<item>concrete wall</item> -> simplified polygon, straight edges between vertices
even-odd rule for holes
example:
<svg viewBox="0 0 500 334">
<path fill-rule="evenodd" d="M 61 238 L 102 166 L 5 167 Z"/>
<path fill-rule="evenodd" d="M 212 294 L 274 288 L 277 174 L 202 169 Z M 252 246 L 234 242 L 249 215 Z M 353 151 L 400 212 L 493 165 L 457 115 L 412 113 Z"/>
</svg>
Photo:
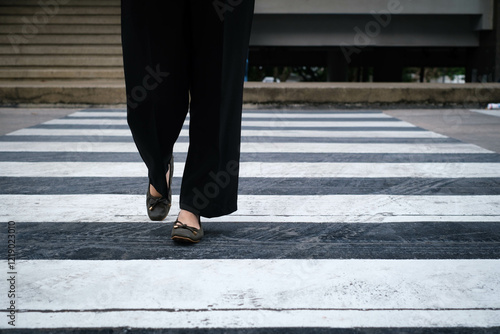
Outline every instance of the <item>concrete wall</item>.
<svg viewBox="0 0 500 334">
<path fill-rule="evenodd" d="M 252 65 L 267 66 L 328 66 L 329 81 L 347 81 L 348 68 L 356 67 L 365 73 L 368 68 L 374 69 L 374 80 L 386 82 L 402 81 L 403 67 L 466 67 L 467 82 L 498 82 L 500 78 L 500 49 L 499 16 L 500 0 L 291 0 L 256 0 L 254 27 L 252 34 L 250 61 Z"/>
<path fill-rule="evenodd" d="M 251 42 L 252 48 L 250 62 L 289 65 L 313 65 L 330 66 L 340 74 L 329 76 L 336 81 L 344 81 L 347 66 L 361 66 L 379 68 L 378 73 L 387 73 L 387 68 L 395 69 L 394 74 L 381 79 L 387 81 L 398 81 L 402 66 L 468 66 L 468 81 L 496 81 L 500 79 L 499 25 L 495 21 L 499 8 L 499 0 L 256 0 L 255 19 Z M 0 0 L 0 80 L 103 80 L 123 78 L 120 39 L 120 0 L 86 0 L 60 1 L 61 5 L 43 17 L 37 14 L 43 11 L 42 5 L 49 0 Z M 360 51 L 347 61 L 339 46 L 355 47 Z M 376 18 L 372 13 L 392 13 Z M 301 48 L 298 53 L 295 48 Z"/>
<path fill-rule="evenodd" d="M 337 46 L 345 44 L 351 45 L 390 46 L 408 46 L 431 47 L 435 46 L 464 47 L 479 47 L 479 31 L 493 29 L 493 0 L 334 0 L 256 0 L 255 21 L 251 44 L 258 46 Z"/>
</svg>

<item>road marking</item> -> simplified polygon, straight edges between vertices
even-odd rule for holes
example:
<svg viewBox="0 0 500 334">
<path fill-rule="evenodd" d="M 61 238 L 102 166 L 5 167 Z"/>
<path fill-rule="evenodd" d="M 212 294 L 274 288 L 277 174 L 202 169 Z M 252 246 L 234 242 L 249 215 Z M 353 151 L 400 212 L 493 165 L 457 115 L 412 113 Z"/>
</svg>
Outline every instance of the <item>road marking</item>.
<svg viewBox="0 0 500 334">
<path fill-rule="evenodd" d="M 290 163 L 259 162 L 242 162 L 240 166 L 240 176 L 251 178 L 349 178 L 391 178 L 395 177 L 422 178 L 500 178 L 500 163 L 310 163 L 300 162 L 294 163 L 292 169 Z M 11 177 L 143 177 L 147 175 L 147 168 L 143 162 L 120 162 L 118 168 L 116 162 L 83 162 L 59 161 L 57 162 L 0 162 L 0 176 Z M 175 163 L 174 177 L 182 177 L 185 163 Z"/>
<path fill-rule="evenodd" d="M 228 216 L 223 220 L 244 221 L 250 216 L 255 221 L 319 222 L 327 220 L 331 222 L 369 222 L 426 221 L 427 216 L 440 217 L 437 221 L 482 221 L 482 217 L 490 217 L 492 221 L 500 220 L 500 195 L 464 196 L 451 195 L 447 196 L 399 195 L 283 195 L 239 195 L 238 212 Z M 145 210 L 145 195 L 87 194 L 85 195 L 0 195 L 0 218 L 6 221 L 34 222 L 148 222 Z M 173 195 L 173 208 L 178 207 L 179 197 Z M 171 210 L 171 215 L 174 219 L 178 210 Z"/>
<path fill-rule="evenodd" d="M 473 326 L 483 327 L 500 325 L 500 260 L 337 260 L 333 259 L 311 260 L 131 260 L 127 261 L 51 260 L 22 260 L 18 263 L 24 277 L 36 277 L 36 280 L 27 280 L 18 286 L 19 292 L 23 297 L 20 328 L 46 327 L 172 327 L 181 328 L 305 327 L 450 327 Z M 5 291 L 8 282 L 3 280 L 1 284 Z"/>
<path fill-rule="evenodd" d="M 327 138 L 347 138 L 351 137 L 356 138 L 446 138 L 448 137 L 433 132 L 423 131 L 416 131 L 412 132 L 404 131 L 331 131 L 309 130 L 242 130 L 242 137 L 309 137 L 316 138 L 320 137 Z M 54 129 L 32 128 L 28 128 L 15 131 L 8 134 L 10 136 L 124 136 L 131 137 L 131 132 L 127 129 Z M 180 137 L 189 137 L 189 131 L 187 130 L 181 130 Z M 98 137 L 93 141 L 99 141 Z"/>
<path fill-rule="evenodd" d="M 410 154 L 425 153 L 445 154 L 448 153 L 496 153 L 472 144 L 458 143 L 437 143 L 427 144 L 417 143 L 413 144 L 397 143 L 390 144 L 382 143 L 293 143 L 245 142 L 241 144 L 241 152 L 258 154 L 261 153 L 282 152 L 293 153 L 406 153 Z M 0 152 L 116 152 L 137 152 L 135 145 L 131 143 L 95 142 L 0 142 Z M 188 143 L 182 142 L 178 142 L 174 147 L 174 152 L 186 152 L 188 148 Z"/>
<path fill-rule="evenodd" d="M 317 122 L 313 121 L 303 121 L 299 122 L 293 121 L 288 121 L 281 119 L 271 119 L 273 120 L 259 121 L 254 121 L 242 120 L 242 126 L 273 127 L 279 128 L 294 127 L 300 126 L 301 127 L 360 127 L 405 127 L 414 128 L 415 126 L 409 123 L 402 121 L 378 121 L 374 122 L 368 121 L 343 122 L 327 121 L 321 121 Z M 123 119 L 81 119 L 65 118 L 63 119 L 56 119 L 41 123 L 45 125 L 104 125 L 102 126 L 111 125 L 127 125 L 127 121 Z M 186 121 L 184 124 L 186 126 L 190 123 Z"/>
<path fill-rule="evenodd" d="M 262 118 L 278 119 L 287 118 L 294 118 L 298 119 L 307 118 L 329 118 L 334 119 L 353 118 L 357 118 L 364 119 L 362 118 L 385 119 L 394 119 L 393 117 L 380 112 L 381 113 L 345 113 L 337 112 L 311 113 L 306 112 L 300 113 L 289 113 L 285 111 L 276 110 L 271 112 L 259 113 L 244 111 L 242 115 L 243 119 Z M 92 117 L 123 118 L 127 116 L 126 112 L 92 112 L 80 111 L 69 115 L 67 117 L 77 118 L 82 117 Z M 189 114 L 186 118 L 189 119 Z"/>
</svg>

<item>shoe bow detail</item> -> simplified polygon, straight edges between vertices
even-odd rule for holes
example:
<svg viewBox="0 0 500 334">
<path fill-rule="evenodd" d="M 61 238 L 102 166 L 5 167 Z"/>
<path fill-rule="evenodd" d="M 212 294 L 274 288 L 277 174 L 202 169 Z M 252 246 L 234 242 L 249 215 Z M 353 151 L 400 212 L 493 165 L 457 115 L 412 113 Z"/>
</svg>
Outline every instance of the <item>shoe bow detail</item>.
<svg viewBox="0 0 500 334">
<path fill-rule="evenodd" d="M 150 197 L 148 202 L 150 211 L 154 210 L 155 207 L 159 204 L 164 204 L 168 206 L 170 206 L 170 202 L 169 204 L 167 198 L 163 197 L 160 198 Z"/>
<path fill-rule="evenodd" d="M 176 221 L 173 228 L 176 229 L 180 228 L 189 230 L 191 232 L 196 236 L 198 233 L 199 229 L 198 229 L 194 227 L 189 226 L 179 221 Z"/>
</svg>

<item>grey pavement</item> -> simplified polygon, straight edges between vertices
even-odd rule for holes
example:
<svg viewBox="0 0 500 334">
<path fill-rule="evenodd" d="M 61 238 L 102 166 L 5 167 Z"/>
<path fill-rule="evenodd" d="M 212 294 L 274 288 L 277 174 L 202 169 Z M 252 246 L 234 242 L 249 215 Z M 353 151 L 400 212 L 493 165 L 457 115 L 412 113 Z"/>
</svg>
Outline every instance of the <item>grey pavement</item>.
<svg viewBox="0 0 500 334">
<path fill-rule="evenodd" d="M 0 108 L 0 135 L 4 135 L 13 131 L 32 126 L 57 118 L 65 116 L 81 109 L 69 108 L 49 108 L 29 107 L 27 108 Z"/>
<path fill-rule="evenodd" d="M 485 110 L 456 109 L 412 109 L 408 110 L 384 110 L 386 114 L 393 116 L 411 123 L 423 128 L 466 142 L 475 144 L 487 149 L 500 153 L 500 110 L 489 111 L 490 115 L 483 113 Z"/>
</svg>

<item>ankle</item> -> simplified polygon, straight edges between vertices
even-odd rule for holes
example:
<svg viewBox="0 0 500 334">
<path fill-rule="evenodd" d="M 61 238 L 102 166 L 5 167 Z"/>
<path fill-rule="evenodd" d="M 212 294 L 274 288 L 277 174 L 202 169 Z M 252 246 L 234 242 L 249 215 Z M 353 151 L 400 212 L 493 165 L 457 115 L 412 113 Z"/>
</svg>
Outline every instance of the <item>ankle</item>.
<svg viewBox="0 0 500 334">
<path fill-rule="evenodd" d="M 199 228 L 200 224 L 200 216 L 193 213 L 189 211 L 181 209 L 181 211 L 180 211 L 177 219 L 183 223 L 189 226 L 193 226 Z"/>
<path fill-rule="evenodd" d="M 156 197 L 163 197 L 162 194 L 161 194 L 155 189 L 153 185 L 150 184 L 149 189 L 151 196 Z"/>
</svg>

